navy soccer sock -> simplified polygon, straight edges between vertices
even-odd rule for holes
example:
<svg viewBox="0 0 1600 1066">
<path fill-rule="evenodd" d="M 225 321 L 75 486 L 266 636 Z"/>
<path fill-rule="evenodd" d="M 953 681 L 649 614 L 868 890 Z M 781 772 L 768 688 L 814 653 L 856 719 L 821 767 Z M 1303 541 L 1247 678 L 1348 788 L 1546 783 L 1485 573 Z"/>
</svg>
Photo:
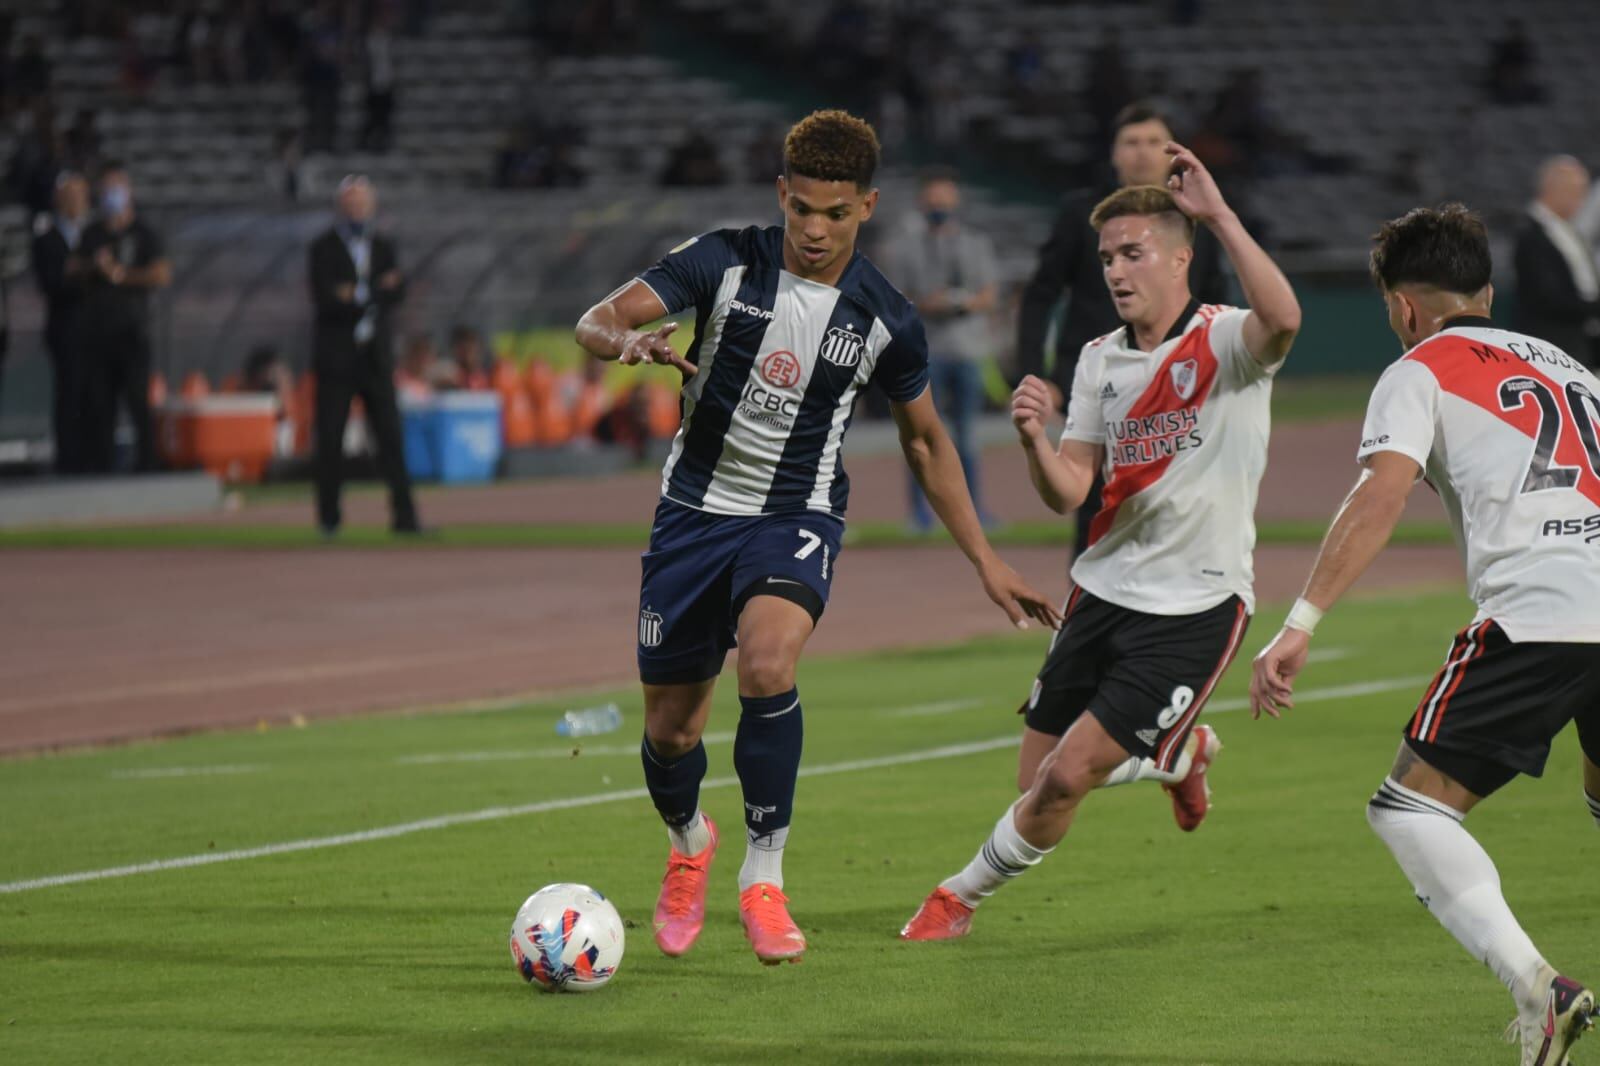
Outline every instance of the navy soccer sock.
<svg viewBox="0 0 1600 1066">
<path fill-rule="evenodd" d="M 741 891 L 758 882 L 783 887 L 782 858 L 790 824 L 803 738 L 803 719 L 797 688 L 782 694 L 768 697 L 740 697 L 742 709 L 734 746 L 734 763 L 743 791 L 748 843 L 746 858 L 739 877 Z"/>
<path fill-rule="evenodd" d="M 692 750 L 675 760 L 669 761 L 657 754 L 646 734 L 641 745 L 641 757 L 647 787 L 653 803 L 670 830 L 682 830 L 697 821 L 700 785 L 707 771 L 707 758 L 703 742 L 698 742 Z"/>
</svg>

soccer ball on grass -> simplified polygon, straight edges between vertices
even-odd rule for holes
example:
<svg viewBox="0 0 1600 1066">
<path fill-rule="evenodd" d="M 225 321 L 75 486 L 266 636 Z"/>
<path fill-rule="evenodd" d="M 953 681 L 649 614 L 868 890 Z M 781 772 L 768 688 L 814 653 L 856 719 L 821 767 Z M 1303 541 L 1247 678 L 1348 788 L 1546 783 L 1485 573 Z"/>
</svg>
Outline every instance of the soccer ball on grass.
<svg viewBox="0 0 1600 1066">
<path fill-rule="evenodd" d="M 510 952 L 521 976 L 545 991 L 592 991 L 605 985 L 613 976 L 624 952 L 624 927 L 616 908 L 595 889 L 579 884 L 564 883 L 548 885 L 533 894 L 519 907 L 510 934 Z"/>
</svg>

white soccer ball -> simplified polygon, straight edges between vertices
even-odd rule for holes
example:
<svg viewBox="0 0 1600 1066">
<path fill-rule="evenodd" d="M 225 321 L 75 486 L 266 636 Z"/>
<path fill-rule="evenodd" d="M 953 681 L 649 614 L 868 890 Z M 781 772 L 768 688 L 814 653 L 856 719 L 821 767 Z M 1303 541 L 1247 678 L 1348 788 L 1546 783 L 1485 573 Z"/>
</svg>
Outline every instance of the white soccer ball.
<svg viewBox="0 0 1600 1066">
<path fill-rule="evenodd" d="M 510 952 L 521 976 L 544 990 L 578 992 L 595 990 L 605 985 L 614 974 L 624 952 L 624 925 L 614 905 L 592 888 L 583 884 L 564 883 L 548 885 L 533 894 L 519 907 L 510 934 Z"/>
</svg>

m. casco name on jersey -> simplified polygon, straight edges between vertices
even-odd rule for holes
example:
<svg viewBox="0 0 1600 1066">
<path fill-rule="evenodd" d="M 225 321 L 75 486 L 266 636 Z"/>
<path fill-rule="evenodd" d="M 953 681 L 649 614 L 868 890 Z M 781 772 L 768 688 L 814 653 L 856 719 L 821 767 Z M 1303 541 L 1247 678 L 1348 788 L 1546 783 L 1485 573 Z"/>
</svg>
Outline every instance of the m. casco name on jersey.
<svg viewBox="0 0 1600 1066">
<path fill-rule="evenodd" d="M 755 380 L 746 384 L 741 399 L 740 409 L 746 418 L 786 430 L 790 428 L 798 414 L 799 400 L 768 389 Z"/>
<path fill-rule="evenodd" d="M 1557 536 L 1563 537 L 1574 536 L 1582 536 L 1586 543 L 1594 543 L 1600 539 L 1600 512 L 1583 518 L 1565 519 L 1553 519 L 1545 521 L 1541 528 L 1541 535 L 1546 537 Z"/>
<path fill-rule="evenodd" d="M 1177 411 L 1161 412 L 1140 418 L 1119 419 L 1107 423 L 1108 434 L 1117 442 L 1111 449 L 1114 463 L 1119 466 L 1147 463 L 1170 457 L 1181 451 L 1196 449 L 1204 442 L 1198 431 L 1198 417 L 1195 408 L 1190 407 Z"/>
</svg>

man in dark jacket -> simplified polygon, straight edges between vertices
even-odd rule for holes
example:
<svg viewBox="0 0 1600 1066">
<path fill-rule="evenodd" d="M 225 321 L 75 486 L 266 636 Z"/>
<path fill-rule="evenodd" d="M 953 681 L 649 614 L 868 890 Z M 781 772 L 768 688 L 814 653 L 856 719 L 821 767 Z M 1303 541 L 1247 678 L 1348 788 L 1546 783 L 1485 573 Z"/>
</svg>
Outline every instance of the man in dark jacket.
<svg viewBox="0 0 1600 1066">
<path fill-rule="evenodd" d="M 1031 373 L 1049 383 L 1057 410 L 1064 408 L 1082 346 L 1122 326 L 1105 283 L 1098 252 L 1098 236 L 1088 222 L 1093 208 L 1115 188 L 1107 186 L 1067 195 L 1040 256 L 1038 265 L 1022 296 L 1018 325 L 1016 381 Z M 1170 159 L 1163 149 L 1175 137 L 1164 115 L 1147 105 L 1131 104 L 1114 118 L 1111 163 L 1118 187 L 1166 184 Z M 1201 304 L 1224 303 L 1228 295 L 1217 240 L 1203 227 L 1198 228 L 1189 273 L 1192 294 Z M 1099 509 L 1101 481 L 1099 477 L 1077 513 L 1074 557 L 1084 551 L 1091 519 Z M 1064 294 L 1070 300 L 1056 340 L 1054 367 L 1046 368 L 1045 341 L 1054 312 Z"/>
<path fill-rule="evenodd" d="M 56 473 L 69 474 L 83 471 L 85 459 L 83 413 L 85 399 L 84 354 L 81 338 L 81 308 L 89 264 L 77 253 L 88 221 L 89 187 L 86 178 L 74 172 L 65 172 L 57 179 L 54 213 L 39 216 L 32 245 L 32 262 L 35 278 L 46 305 L 44 340 L 51 363 L 53 394 L 52 427 Z"/>
<path fill-rule="evenodd" d="M 115 459 L 115 430 L 119 408 L 126 408 L 135 436 L 134 469 L 141 472 L 155 469 L 154 431 L 149 401 L 153 349 L 151 296 L 172 283 L 172 269 L 160 234 L 137 213 L 129 173 L 119 162 L 104 165 L 99 180 L 99 219 L 85 229 L 78 252 L 85 265 L 85 285 L 81 312 L 82 338 L 85 354 L 85 433 L 86 469 L 100 474 L 112 471 Z"/>
<path fill-rule="evenodd" d="M 316 378 L 315 451 L 318 523 L 325 536 L 335 536 L 342 521 L 340 502 L 343 439 L 352 397 L 361 395 L 369 428 L 376 444 L 379 469 L 389 488 L 392 529 L 398 533 L 417 533 L 419 527 L 404 459 L 401 428 L 393 380 L 392 313 L 406 292 L 393 242 L 372 229 L 377 196 L 366 178 L 352 175 L 340 183 L 337 201 L 339 221 L 314 241 L 309 250 L 309 278 L 315 318 L 312 368 Z"/>
<path fill-rule="evenodd" d="M 1586 168 L 1571 156 L 1558 156 L 1546 161 L 1539 170 L 1538 194 L 1517 234 L 1514 257 L 1516 277 L 1515 330 L 1549 341 L 1591 369 L 1600 361 L 1600 275 L 1590 243 L 1574 224 L 1589 192 L 1590 178 Z"/>
</svg>

